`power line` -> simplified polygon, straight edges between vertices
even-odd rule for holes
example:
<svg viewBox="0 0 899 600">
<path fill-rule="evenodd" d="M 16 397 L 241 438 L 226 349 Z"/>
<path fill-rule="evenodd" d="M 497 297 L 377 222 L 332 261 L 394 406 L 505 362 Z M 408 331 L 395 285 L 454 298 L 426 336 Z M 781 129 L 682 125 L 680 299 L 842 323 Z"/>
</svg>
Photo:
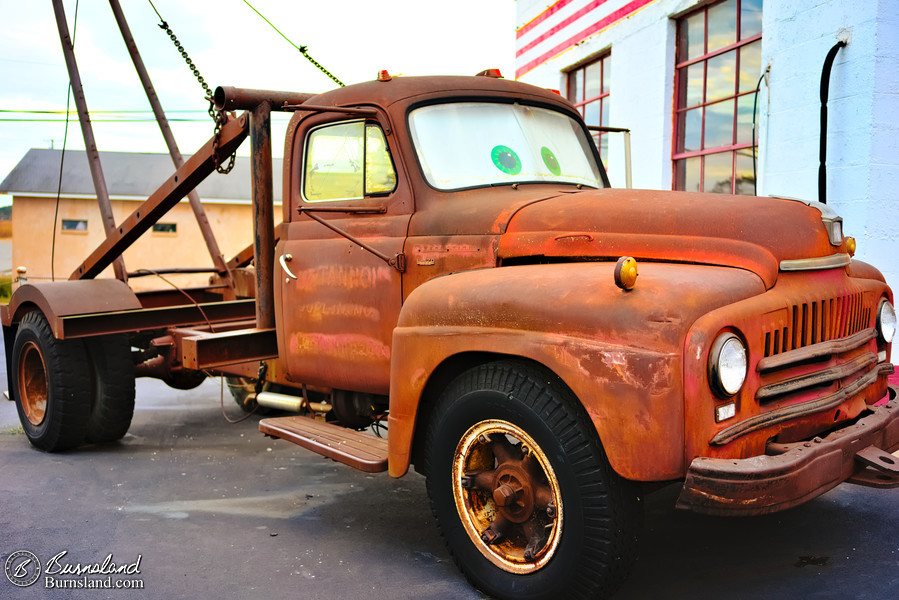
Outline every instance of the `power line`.
<svg viewBox="0 0 899 600">
<path fill-rule="evenodd" d="M 58 123 L 62 123 L 67 120 L 62 117 L 60 118 L 0 118 L 0 122 L 14 122 L 37 123 L 41 122 Z M 155 118 L 125 118 L 117 119 L 113 118 L 103 119 L 96 119 L 92 118 L 90 122 L 99 123 L 107 123 L 109 122 L 122 123 L 156 122 Z M 208 119 L 170 118 L 169 122 L 208 122 Z"/>
<path fill-rule="evenodd" d="M 30 110 L 8 109 L 0 109 L 0 113 L 40 114 L 53 114 L 66 115 L 64 114 L 76 115 L 78 111 L 54 110 Z M 144 109 L 142 110 L 91 110 L 90 114 L 129 114 L 152 113 L 151 110 Z M 173 110 L 165 111 L 168 113 L 201 113 L 206 114 L 206 110 L 187 109 L 182 110 Z"/>
<path fill-rule="evenodd" d="M 276 32 L 298 51 L 324 74 L 336 83 L 342 88 L 346 85 L 322 65 L 310 56 L 307 51 L 307 46 L 298 46 L 283 33 L 268 19 L 247 0 L 243 0 L 246 5 L 250 8 L 270 26 Z"/>
</svg>

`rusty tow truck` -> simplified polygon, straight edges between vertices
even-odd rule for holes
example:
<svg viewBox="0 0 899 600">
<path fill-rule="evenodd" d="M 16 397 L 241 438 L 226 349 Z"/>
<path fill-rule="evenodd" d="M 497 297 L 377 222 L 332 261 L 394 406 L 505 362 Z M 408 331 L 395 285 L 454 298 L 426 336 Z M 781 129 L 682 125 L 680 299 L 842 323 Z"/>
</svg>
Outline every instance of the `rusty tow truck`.
<svg viewBox="0 0 899 600">
<path fill-rule="evenodd" d="M 124 437 L 134 408 L 134 376 L 153 376 L 185 389 L 212 373 L 246 384 L 240 400 L 250 406 L 291 408 L 303 414 L 262 419 L 259 429 L 360 469 L 402 477 L 411 466 L 423 473 L 439 527 L 460 568 L 477 587 L 499 598 L 570 598 L 608 595 L 625 577 L 636 552 L 643 493 L 661 485 L 681 481 L 679 507 L 713 515 L 757 515 L 794 507 L 846 481 L 884 488 L 899 486 L 899 403 L 889 383 L 891 345 L 896 327 L 892 292 L 877 269 L 853 258 L 854 240 L 843 235 L 841 219 L 826 205 L 781 198 L 743 197 L 611 188 L 587 127 L 571 104 L 553 92 L 495 77 L 392 77 L 382 72 L 378 79 L 316 95 L 219 88 L 214 95 L 219 109 L 247 112 L 226 119 L 218 135 L 189 159 L 123 222 L 110 229 L 106 240 L 66 281 L 22 284 L 1 311 L 10 387 L 29 441 L 53 452 Z M 255 245 L 220 267 L 205 288 L 136 293 L 122 279 L 96 278 L 133 241 L 250 135 L 252 146 Z M 284 146 L 282 223 L 273 225 L 270 118 L 272 110 L 293 111 Z M 361 430 L 385 414 L 390 427 L 386 441 Z"/>
</svg>

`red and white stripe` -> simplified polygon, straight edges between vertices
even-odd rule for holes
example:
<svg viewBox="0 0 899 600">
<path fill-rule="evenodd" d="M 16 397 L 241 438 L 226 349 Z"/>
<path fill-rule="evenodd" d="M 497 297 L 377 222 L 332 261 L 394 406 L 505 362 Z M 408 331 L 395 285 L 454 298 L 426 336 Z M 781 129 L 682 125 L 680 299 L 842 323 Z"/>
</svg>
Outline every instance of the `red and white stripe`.
<svg viewBox="0 0 899 600">
<path fill-rule="evenodd" d="M 556 0 L 539 14 L 519 26 L 517 33 L 516 50 L 516 79 L 534 68 L 639 10 L 655 0 Z"/>
</svg>

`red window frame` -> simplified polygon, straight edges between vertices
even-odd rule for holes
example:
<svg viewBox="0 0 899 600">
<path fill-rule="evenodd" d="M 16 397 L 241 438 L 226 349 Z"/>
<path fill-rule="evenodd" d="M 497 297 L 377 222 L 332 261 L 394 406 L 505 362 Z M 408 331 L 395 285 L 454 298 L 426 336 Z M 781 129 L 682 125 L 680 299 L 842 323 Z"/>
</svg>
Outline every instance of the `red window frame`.
<svg viewBox="0 0 899 600">
<path fill-rule="evenodd" d="M 576 107 L 588 126 L 608 126 L 608 122 L 611 75 L 611 52 L 605 52 L 597 58 L 568 71 L 566 96 Z M 608 134 L 600 132 L 592 132 L 592 136 L 600 154 L 603 164 L 608 168 Z M 596 78 L 595 89 L 599 90 L 600 94 L 592 94 L 586 97 L 588 87 L 587 82 L 588 75 Z M 593 114 L 587 114 L 590 107 L 594 102 L 598 106 L 598 112 Z"/>
<path fill-rule="evenodd" d="M 752 193 L 751 180 L 739 175 L 738 156 L 754 158 L 755 151 L 751 139 L 745 142 L 745 129 L 740 129 L 739 116 L 740 99 L 747 103 L 755 92 L 755 88 L 741 90 L 742 49 L 762 39 L 761 32 L 742 37 L 741 32 L 744 0 L 723 0 L 708 4 L 677 19 L 677 50 L 675 76 L 675 103 L 673 147 L 672 151 L 673 189 L 686 190 L 688 162 L 699 165 L 698 182 L 698 191 L 726 193 Z M 734 20 L 734 42 L 709 51 L 709 10 L 731 1 L 736 12 Z M 709 99 L 708 95 L 709 71 L 709 61 L 733 53 L 735 66 L 734 85 L 732 92 Z M 725 106 L 727 102 L 733 104 L 730 143 L 706 145 L 708 107 Z M 730 189 L 717 189 L 724 180 L 719 181 L 714 189 L 706 189 L 706 165 L 708 156 L 726 160 L 729 153 L 730 163 Z M 688 45 L 685 35 L 688 19 L 703 13 L 703 49 L 700 55 L 687 58 Z M 702 89 L 699 101 L 688 105 L 688 68 L 702 65 Z M 689 111 L 697 111 L 700 117 L 699 148 L 686 148 L 687 120 Z"/>
</svg>

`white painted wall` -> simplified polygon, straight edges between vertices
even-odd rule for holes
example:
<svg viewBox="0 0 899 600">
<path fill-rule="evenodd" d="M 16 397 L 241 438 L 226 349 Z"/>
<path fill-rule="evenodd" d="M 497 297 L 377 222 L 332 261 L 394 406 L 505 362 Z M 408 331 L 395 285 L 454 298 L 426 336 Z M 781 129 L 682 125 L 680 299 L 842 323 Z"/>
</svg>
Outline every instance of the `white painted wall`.
<svg viewBox="0 0 899 600">
<path fill-rule="evenodd" d="M 896 0 L 766 0 L 763 10 L 763 63 L 772 65 L 761 121 L 759 194 L 817 199 L 818 195 L 821 72 L 827 52 L 841 37 L 850 43 L 838 52 L 832 69 L 829 92 L 827 146 L 827 201 L 844 219 L 844 230 L 858 239 L 857 258 L 870 262 L 883 271 L 889 282 L 899 284 L 899 266 L 894 258 L 899 254 L 899 206 L 895 199 L 899 181 L 899 6 Z"/>
<path fill-rule="evenodd" d="M 849 38 L 849 44 L 837 54 L 830 81 L 827 176 L 828 202 L 844 219 L 845 232 L 858 238 L 857 257 L 878 267 L 892 284 L 899 285 L 899 143 L 899 0 L 765 0 L 763 10 L 762 66 L 772 66 L 767 84 L 763 83 L 759 100 L 759 195 L 784 195 L 817 201 L 821 70 L 826 54 L 840 36 Z M 673 88 L 676 33 L 673 18 L 703 3 L 699 0 L 656 0 L 627 18 L 568 49 L 521 76 L 520 80 L 565 92 L 565 70 L 611 48 L 612 81 L 610 103 L 610 125 L 632 128 L 633 187 L 670 190 L 672 179 Z M 614 186 L 624 186 L 621 136 L 612 136 L 610 147 L 610 177 Z M 553 3 L 549 0 L 517 0 L 518 26 L 524 25 Z M 603 4 L 595 10 L 600 18 Z"/>
</svg>

